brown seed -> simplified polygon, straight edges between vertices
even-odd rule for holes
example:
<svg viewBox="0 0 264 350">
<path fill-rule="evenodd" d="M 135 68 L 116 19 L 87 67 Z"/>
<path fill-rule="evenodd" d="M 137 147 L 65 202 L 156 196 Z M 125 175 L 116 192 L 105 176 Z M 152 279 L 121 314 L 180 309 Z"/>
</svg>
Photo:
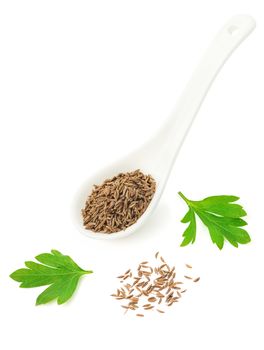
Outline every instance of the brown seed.
<svg viewBox="0 0 264 350">
<path fill-rule="evenodd" d="M 140 298 L 134 297 L 132 297 L 131 300 L 131 302 L 137 303 L 139 299 Z"/>
<path fill-rule="evenodd" d="M 156 190 L 156 184 L 154 179 L 149 175 L 145 175 L 139 170 L 126 173 L 121 173 L 111 179 L 107 179 L 100 185 L 94 187 L 85 204 L 85 208 L 81 210 L 84 227 L 95 232 L 100 232 L 108 234 L 121 231 L 135 223 L 146 210 L 153 197 Z"/>
<path fill-rule="evenodd" d="M 165 261 L 163 257 L 161 256 L 160 255 L 160 259 L 164 264 L 165 262 Z"/>
<path fill-rule="evenodd" d="M 164 313 L 164 311 L 159 309 L 156 310 L 160 313 Z"/>
<path fill-rule="evenodd" d="M 136 314 L 136 316 L 140 317 L 144 317 L 144 315 L 142 314 Z"/>
<path fill-rule="evenodd" d="M 198 277 L 194 279 L 193 282 L 198 282 L 200 279 L 200 277 Z"/>
<path fill-rule="evenodd" d="M 146 310 L 150 310 L 154 308 L 154 306 L 151 306 L 143 308 Z"/>
<path fill-rule="evenodd" d="M 164 296 L 162 293 L 158 292 L 157 295 L 159 298 L 163 298 Z"/>
<path fill-rule="evenodd" d="M 176 273 L 174 265 L 171 267 L 163 261 L 159 267 L 153 267 L 143 264 L 150 264 L 146 261 L 139 264 L 138 269 L 137 276 L 134 276 L 130 269 L 123 276 L 121 282 L 127 277 L 131 277 L 131 283 L 124 282 L 124 286 L 116 290 L 118 291 L 112 295 L 115 299 L 119 300 L 123 299 L 127 300 L 128 305 L 121 306 L 127 310 L 158 310 L 158 305 L 164 305 L 171 306 L 175 303 L 179 302 L 183 292 L 186 292 L 186 289 L 182 290 L 182 286 L 183 282 L 175 280 Z M 144 304 L 140 302 L 147 299 L 147 303 Z M 141 317 L 145 317 L 143 313 L 138 313 Z M 185 275 L 185 278 L 192 279 L 191 277 Z M 137 295 L 134 294 L 134 290 L 138 291 Z M 197 281 L 201 278 L 197 277 L 194 281 Z"/>
<path fill-rule="evenodd" d="M 168 288 L 168 289 L 165 294 L 166 294 L 170 293 L 171 289 L 172 288 Z"/>
<path fill-rule="evenodd" d="M 147 299 L 149 300 L 147 301 L 151 302 L 155 302 L 157 299 L 155 297 L 151 297 Z"/>
<path fill-rule="evenodd" d="M 156 252 L 155 257 L 157 260 L 159 253 L 159 252 Z"/>
<path fill-rule="evenodd" d="M 191 269 L 193 267 L 191 265 L 187 264 L 185 264 L 186 267 Z"/>
<path fill-rule="evenodd" d="M 185 276 L 187 275 L 183 276 L 187 279 L 193 279 L 189 276 Z"/>
</svg>

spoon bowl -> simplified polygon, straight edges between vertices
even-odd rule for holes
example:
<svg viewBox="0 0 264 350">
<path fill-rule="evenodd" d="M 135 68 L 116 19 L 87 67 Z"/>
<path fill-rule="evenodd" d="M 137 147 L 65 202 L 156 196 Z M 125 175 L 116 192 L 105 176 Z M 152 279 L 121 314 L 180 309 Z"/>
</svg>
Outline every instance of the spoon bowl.
<svg viewBox="0 0 264 350">
<path fill-rule="evenodd" d="M 73 210 L 74 218 L 74 222 L 78 229 L 88 237 L 98 239 L 115 239 L 125 237 L 129 235 L 140 228 L 143 224 L 153 212 L 158 202 L 164 187 L 164 178 L 157 168 L 155 169 L 154 163 L 150 162 L 145 162 L 145 156 L 141 149 L 147 149 L 147 145 L 146 145 L 122 159 L 100 170 L 95 173 L 81 185 L 75 197 Z M 101 184 L 107 179 L 112 178 L 121 172 L 123 173 L 130 172 L 139 169 L 145 174 L 149 174 L 156 180 L 156 191 L 148 207 L 141 217 L 132 225 L 125 230 L 109 234 L 91 231 L 84 228 L 82 220 L 81 211 L 83 209 L 88 196 L 92 191 L 94 184 Z"/>
<path fill-rule="evenodd" d="M 74 203 L 73 213 L 74 215 L 74 221 L 78 229 L 88 237 L 98 239 L 113 239 L 125 237 L 137 231 L 145 222 L 153 212 L 159 201 L 178 153 L 208 91 L 221 68 L 232 53 L 247 36 L 252 32 L 255 27 L 255 22 L 253 18 L 247 15 L 239 15 L 230 19 L 223 27 L 210 45 L 188 84 L 177 105 L 164 125 L 153 138 L 140 148 L 129 155 L 97 172 L 86 181 L 82 185 L 77 193 Z M 148 207 L 141 217 L 132 225 L 125 230 L 110 234 L 93 232 L 84 228 L 82 220 L 81 210 L 83 209 L 88 196 L 91 192 L 94 184 L 98 185 L 120 173 L 130 172 L 139 169 L 145 174 L 149 174 L 156 180 L 156 191 Z"/>
</svg>

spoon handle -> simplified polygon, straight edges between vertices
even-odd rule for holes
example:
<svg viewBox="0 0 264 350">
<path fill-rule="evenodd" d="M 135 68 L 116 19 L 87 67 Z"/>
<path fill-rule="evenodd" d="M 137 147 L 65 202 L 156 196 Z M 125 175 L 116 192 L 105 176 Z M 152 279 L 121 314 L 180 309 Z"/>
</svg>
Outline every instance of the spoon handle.
<svg viewBox="0 0 264 350">
<path fill-rule="evenodd" d="M 164 140 L 159 145 L 163 144 L 160 150 L 160 154 L 163 162 L 168 162 L 168 166 L 172 167 L 174 159 L 177 155 L 180 148 L 205 97 L 215 78 L 222 67 L 231 54 L 248 35 L 252 32 L 255 27 L 255 22 L 252 17 L 245 15 L 239 15 L 230 19 L 223 27 L 210 45 L 183 93 L 176 108 L 162 130 L 158 137 Z"/>
</svg>

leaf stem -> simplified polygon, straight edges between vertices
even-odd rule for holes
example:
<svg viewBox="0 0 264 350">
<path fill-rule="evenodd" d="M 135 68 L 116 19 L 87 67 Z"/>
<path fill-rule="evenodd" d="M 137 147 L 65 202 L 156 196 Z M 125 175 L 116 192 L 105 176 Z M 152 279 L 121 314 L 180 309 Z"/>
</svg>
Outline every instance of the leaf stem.
<svg viewBox="0 0 264 350">
<path fill-rule="evenodd" d="M 178 192 L 178 193 L 183 200 L 189 205 L 190 203 L 190 201 L 184 196 L 182 192 Z"/>
</svg>

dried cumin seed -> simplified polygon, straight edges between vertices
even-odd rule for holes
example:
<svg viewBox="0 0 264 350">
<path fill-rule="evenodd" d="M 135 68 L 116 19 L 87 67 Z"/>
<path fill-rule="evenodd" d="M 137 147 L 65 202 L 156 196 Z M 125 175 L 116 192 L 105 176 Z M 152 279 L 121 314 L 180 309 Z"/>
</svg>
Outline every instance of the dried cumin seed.
<svg viewBox="0 0 264 350">
<path fill-rule="evenodd" d="M 136 303 L 138 302 L 139 298 L 137 297 L 132 296 L 134 297 L 131 298 L 131 302 Z"/>
<path fill-rule="evenodd" d="M 157 309 L 156 310 L 160 313 L 165 313 L 163 310 Z"/>
<path fill-rule="evenodd" d="M 157 295 L 159 298 L 164 298 L 164 295 L 162 293 L 158 292 Z"/>
<path fill-rule="evenodd" d="M 192 279 L 192 277 L 184 275 L 186 276 L 183 276 L 187 279 Z"/>
<path fill-rule="evenodd" d="M 142 271 L 143 275 L 146 276 L 150 276 L 151 274 L 151 273 L 146 271 Z"/>
<path fill-rule="evenodd" d="M 124 277 L 124 276 L 125 275 L 121 275 L 116 278 L 120 279 Z"/>
<path fill-rule="evenodd" d="M 200 277 L 198 277 L 194 279 L 193 282 L 198 282 L 200 279 Z"/>
<path fill-rule="evenodd" d="M 158 311 L 157 306 L 161 304 L 171 306 L 179 301 L 183 293 L 186 292 L 186 289 L 182 290 L 182 281 L 175 281 L 176 274 L 174 265 L 172 268 L 164 262 L 158 267 L 145 266 L 144 263 L 149 263 L 144 261 L 138 267 L 138 276 L 134 276 L 130 270 L 129 274 L 133 281 L 132 285 L 128 283 L 124 284 L 124 288 L 117 289 L 117 294 L 111 295 L 118 299 L 125 299 L 128 303 L 126 310 L 130 309 L 131 310 L 150 310 L 154 309 Z M 143 305 L 138 303 L 146 297 L 148 302 Z M 134 295 L 134 290 L 138 291 L 139 295 Z M 190 276 L 184 276 L 188 279 L 192 279 Z M 197 277 L 194 281 L 197 281 L 201 278 Z M 126 277 L 128 274 L 126 273 L 122 278 Z M 151 278 L 156 277 L 155 280 Z"/>
<path fill-rule="evenodd" d="M 165 263 L 163 264 L 159 267 L 162 271 L 163 267 L 167 266 L 167 267 L 169 266 Z"/>
<path fill-rule="evenodd" d="M 164 264 L 165 262 L 165 261 L 163 257 L 161 256 L 160 255 L 160 259 Z"/>
<path fill-rule="evenodd" d="M 146 291 L 142 290 L 142 294 L 146 296 L 147 297 L 148 297 L 148 293 Z"/>
<path fill-rule="evenodd" d="M 157 259 L 159 254 L 158 250 L 155 255 L 156 260 Z"/>
<path fill-rule="evenodd" d="M 155 302 L 157 299 L 155 297 L 151 297 L 147 299 L 149 300 L 147 301 L 151 302 Z"/>
<path fill-rule="evenodd" d="M 146 310 L 150 310 L 154 308 L 154 306 L 151 306 L 143 308 Z"/>
<path fill-rule="evenodd" d="M 186 267 L 191 269 L 193 267 L 191 265 L 187 264 L 185 264 Z"/>
<path fill-rule="evenodd" d="M 144 282 L 143 281 L 141 282 L 136 285 L 136 289 L 139 289 L 137 288 L 143 286 Z"/>
<path fill-rule="evenodd" d="M 142 314 L 136 314 L 136 316 L 140 317 L 144 317 L 144 315 Z"/>
</svg>

